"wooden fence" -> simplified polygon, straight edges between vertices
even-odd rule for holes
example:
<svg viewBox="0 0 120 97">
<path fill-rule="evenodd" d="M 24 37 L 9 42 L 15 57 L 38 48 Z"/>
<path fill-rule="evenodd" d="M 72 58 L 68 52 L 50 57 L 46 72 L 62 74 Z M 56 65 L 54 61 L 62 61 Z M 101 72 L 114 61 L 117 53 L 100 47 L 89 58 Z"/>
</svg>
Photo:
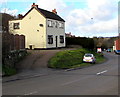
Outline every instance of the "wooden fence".
<svg viewBox="0 0 120 97">
<path fill-rule="evenodd" d="M 24 35 L 20 35 L 16 34 L 16 35 L 4 33 L 2 35 L 2 47 L 4 52 L 4 50 L 7 51 L 5 50 L 9 51 L 16 50 L 25 49 L 25 36 Z"/>
</svg>

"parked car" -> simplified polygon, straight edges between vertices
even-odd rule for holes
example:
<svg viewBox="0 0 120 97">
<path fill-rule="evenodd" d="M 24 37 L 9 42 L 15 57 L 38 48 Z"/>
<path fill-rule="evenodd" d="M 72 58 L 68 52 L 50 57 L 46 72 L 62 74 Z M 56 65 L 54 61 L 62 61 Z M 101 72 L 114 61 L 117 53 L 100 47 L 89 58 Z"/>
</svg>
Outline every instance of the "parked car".
<svg viewBox="0 0 120 97">
<path fill-rule="evenodd" d="M 107 49 L 107 52 L 112 52 L 112 50 L 111 49 Z"/>
<path fill-rule="evenodd" d="M 101 53 L 102 51 L 102 49 L 101 48 L 97 48 L 97 53 Z"/>
<path fill-rule="evenodd" d="M 114 51 L 116 54 L 120 54 L 120 50 L 116 50 Z"/>
<path fill-rule="evenodd" d="M 96 59 L 93 54 L 88 54 L 90 53 L 86 54 L 85 54 L 83 58 L 83 62 L 91 63 L 95 63 L 96 61 Z"/>
</svg>

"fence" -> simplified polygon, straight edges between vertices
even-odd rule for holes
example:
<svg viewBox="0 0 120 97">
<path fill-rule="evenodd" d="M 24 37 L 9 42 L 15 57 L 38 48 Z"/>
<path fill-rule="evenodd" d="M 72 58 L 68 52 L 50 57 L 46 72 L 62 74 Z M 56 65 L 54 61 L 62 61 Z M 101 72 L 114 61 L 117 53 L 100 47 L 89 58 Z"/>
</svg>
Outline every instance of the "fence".
<svg viewBox="0 0 120 97">
<path fill-rule="evenodd" d="M 8 58 L 8 56 L 10 52 L 14 52 L 18 51 L 25 50 L 25 36 L 23 35 L 17 35 L 19 34 L 15 35 L 7 33 L 3 33 L 1 34 L 2 36 L 2 57 L 3 61 L 7 56 Z"/>
<path fill-rule="evenodd" d="M 16 34 L 16 35 L 11 34 L 10 37 L 10 50 L 16 50 L 25 49 L 25 36 L 24 35 L 20 35 Z"/>
<path fill-rule="evenodd" d="M 10 34 L 6 32 L 7 33 L 1 33 L 0 36 L 2 36 L 2 70 L 3 68 L 2 72 L 4 72 L 4 75 L 11 75 L 8 73 L 12 73 L 9 71 L 14 69 L 15 71 L 16 69 L 16 65 L 17 65 L 16 63 L 18 62 L 26 56 L 27 52 L 25 49 L 25 36 L 23 35 L 18 35 L 18 34 L 16 35 Z"/>
</svg>

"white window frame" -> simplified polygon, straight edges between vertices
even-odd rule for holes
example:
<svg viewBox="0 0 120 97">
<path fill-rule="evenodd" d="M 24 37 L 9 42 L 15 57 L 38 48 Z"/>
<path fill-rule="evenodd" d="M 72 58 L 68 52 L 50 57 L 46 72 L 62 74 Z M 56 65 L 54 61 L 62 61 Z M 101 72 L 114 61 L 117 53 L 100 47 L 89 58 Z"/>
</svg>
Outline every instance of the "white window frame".
<svg viewBox="0 0 120 97">
<path fill-rule="evenodd" d="M 64 35 L 60 35 L 60 43 L 64 43 Z"/>
<path fill-rule="evenodd" d="M 48 27 L 53 27 L 53 23 L 52 20 L 48 20 Z"/>
<path fill-rule="evenodd" d="M 20 29 L 20 23 L 18 21 L 17 23 L 13 23 L 13 28 L 16 29 Z"/>
</svg>

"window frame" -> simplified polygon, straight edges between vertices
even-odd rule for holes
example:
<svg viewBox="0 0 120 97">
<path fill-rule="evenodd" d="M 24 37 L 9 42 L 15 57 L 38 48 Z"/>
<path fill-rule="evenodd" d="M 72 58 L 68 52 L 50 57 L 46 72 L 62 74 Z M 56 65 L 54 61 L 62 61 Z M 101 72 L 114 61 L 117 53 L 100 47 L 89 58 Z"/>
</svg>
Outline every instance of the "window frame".
<svg viewBox="0 0 120 97">
<path fill-rule="evenodd" d="M 59 26 L 59 25 L 58 21 L 55 21 L 55 27 L 58 28 Z"/>
<path fill-rule="evenodd" d="M 52 20 L 48 20 L 48 27 L 53 27 L 53 21 Z"/>
<path fill-rule="evenodd" d="M 13 23 L 13 28 L 16 29 L 20 29 L 20 23 L 19 22 L 17 23 Z"/>
<path fill-rule="evenodd" d="M 53 44 L 53 35 L 48 35 L 48 39 L 47 37 L 48 41 L 48 44 Z"/>
<path fill-rule="evenodd" d="M 59 22 L 59 28 L 65 29 L 64 28 L 64 23 L 63 22 Z"/>
<path fill-rule="evenodd" d="M 60 43 L 64 43 L 64 35 L 60 35 Z"/>
</svg>

